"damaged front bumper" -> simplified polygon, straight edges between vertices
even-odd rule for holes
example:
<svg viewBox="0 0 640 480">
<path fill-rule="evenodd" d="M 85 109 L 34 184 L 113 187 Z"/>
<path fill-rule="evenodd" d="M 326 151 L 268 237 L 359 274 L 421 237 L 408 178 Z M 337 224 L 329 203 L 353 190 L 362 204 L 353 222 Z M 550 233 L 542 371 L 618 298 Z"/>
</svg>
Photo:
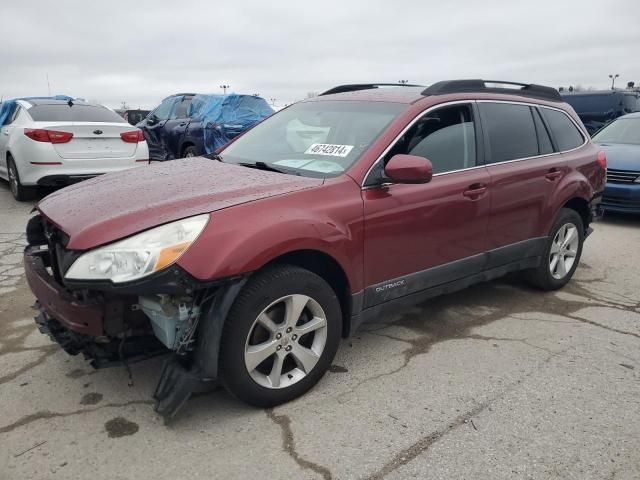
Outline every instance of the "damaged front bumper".
<svg viewBox="0 0 640 480">
<path fill-rule="evenodd" d="M 71 282 L 64 280 L 65 253 L 63 246 L 50 245 L 29 245 L 24 251 L 24 266 L 27 282 L 37 299 L 34 307 L 37 311 L 36 324 L 41 332 L 48 335 L 71 355 L 83 354 L 95 368 L 127 364 L 162 354 L 168 355 L 155 392 L 156 412 L 171 418 L 193 393 L 209 390 L 215 387 L 217 379 L 217 359 L 222 323 L 231 304 L 230 291 L 235 296 L 244 279 L 240 277 L 212 282 L 198 282 L 179 267 L 173 266 L 146 279 L 129 285 L 89 282 Z M 191 302 L 170 304 L 170 300 L 187 298 Z M 203 330 L 209 338 L 201 339 Z M 219 325 L 208 325 L 213 322 Z"/>
<path fill-rule="evenodd" d="M 24 267 L 27 283 L 38 300 L 34 306 L 37 311 L 36 323 L 40 331 L 48 335 L 68 353 L 72 355 L 83 354 L 95 368 L 99 368 L 126 363 L 130 363 L 168 352 L 154 336 L 148 321 L 141 312 L 137 312 L 134 307 L 136 296 L 109 295 L 102 292 L 74 291 L 64 287 L 57 282 L 52 271 L 50 251 L 37 246 L 30 246 L 25 249 L 24 258 Z"/>
</svg>

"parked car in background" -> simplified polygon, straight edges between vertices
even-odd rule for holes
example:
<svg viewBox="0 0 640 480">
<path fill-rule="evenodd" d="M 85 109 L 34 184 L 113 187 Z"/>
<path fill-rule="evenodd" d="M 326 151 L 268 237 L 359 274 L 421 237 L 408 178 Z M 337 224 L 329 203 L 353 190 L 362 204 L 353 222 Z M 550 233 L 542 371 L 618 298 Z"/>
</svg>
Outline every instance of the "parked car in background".
<svg viewBox="0 0 640 480">
<path fill-rule="evenodd" d="M 256 406 L 274 406 L 302 395 L 320 379 L 330 365 L 341 340 L 367 321 L 381 319 L 415 303 L 521 270 L 533 285 L 545 290 L 561 289 L 574 275 L 605 181 L 606 159 L 584 131 L 578 117 L 553 88 L 534 85 L 487 86 L 481 79 L 440 82 L 429 87 L 357 88 L 307 99 L 280 111 L 209 157 L 162 163 L 124 175 L 117 173 L 77 185 L 41 201 L 29 223 L 24 261 L 27 281 L 38 300 L 38 326 L 71 354 L 85 353 L 97 367 L 151 355 L 154 338 L 159 349 L 175 353 L 165 365 L 155 394 L 158 412 L 171 417 L 193 392 L 211 388 L 220 380 L 235 396 Z"/>
<path fill-rule="evenodd" d="M 49 98 L 28 98 L 3 102 L 0 126 L 0 177 L 9 181 L 11 191 L 16 200 L 26 200 L 32 197 L 37 186 L 59 186 L 69 184 L 105 173 L 135 167 L 149 162 L 148 150 L 142 131 L 130 125 L 114 111 L 104 106 L 71 99 Z"/>
<path fill-rule="evenodd" d="M 572 106 L 582 121 L 589 134 L 592 135 L 605 125 L 620 116 L 638 111 L 640 111 L 640 92 L 636 91 L 614 90 L 607 90 L 603 91 L 569 92 L 562 92 L 562 96 L 563 100 Z"/>
<path fill-rule="evenodd" d="M 608 162 L 607 175 L 607 182 L 601 206 L 603 210 L 627 213 L 640 214 L 640 113 L 633 113 L 618 118 L 598 132 L 592 139 L 606 153 Z"/>
<path fill-rule="evenodd" d="M 182 93 L 168 97 L 141 122 L 136 125 L 142 129 L 149 146 L 151 160 L 170 160 L 179 158 L 196 156 L 212 152 L 271 114 L 273 110 L 265 100 L 258 96 L 232 94 L 226 95 L 211 95 L 188 93 Z"/>
</svg>

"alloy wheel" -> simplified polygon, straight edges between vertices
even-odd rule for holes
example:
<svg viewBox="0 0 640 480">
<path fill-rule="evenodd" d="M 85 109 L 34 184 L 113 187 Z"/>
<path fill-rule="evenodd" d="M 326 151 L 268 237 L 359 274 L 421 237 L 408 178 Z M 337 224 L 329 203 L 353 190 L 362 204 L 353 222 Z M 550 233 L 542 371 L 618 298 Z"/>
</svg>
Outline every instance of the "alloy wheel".
<svg viewBox="0 0 640 480">
<path fill-rule="evenodd" d="M 245 345 L 244 359 L 246 368 L 253 380 L 263 387 L 274 389 L 286 388 L 306 377 L 317 364 L 324 350 L 327 339 L 327 317 L 319 303 L 309 296 L 298 294 L 293 294 L 281 298 L 273 302 L 260 313 L 251 326 Z"/>
<path fill-rule="evenodd" d="M 579 237 L 577 227 L 572 223 L 565 223 L 557 232 L 552 243 L 549 256 L 549 267 L 551 274 L 555 279 L 559 280 L 565 277 L 571 270 L 575 262 L 577 256 L 579 245 Z"/>
</svg>

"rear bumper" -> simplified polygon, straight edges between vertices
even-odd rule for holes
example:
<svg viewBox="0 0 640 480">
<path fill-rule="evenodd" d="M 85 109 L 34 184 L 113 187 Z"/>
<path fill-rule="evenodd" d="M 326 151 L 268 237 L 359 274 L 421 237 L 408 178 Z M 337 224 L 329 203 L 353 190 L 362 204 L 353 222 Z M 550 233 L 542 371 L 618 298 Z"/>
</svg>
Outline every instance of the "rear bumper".
<svg viewBox="0 0 640 480">
<path fill-rule="evenodd" d="M 71 161 L 65 161 L 61 164 L 53 165 L 43 165 L 23 164 L 18 167 L 21 181 L 25 185 L 35 185 L 58 186 L 76 182 L 103 174 L 139 167 L 148 164 L 148 159 L 141 159 L 131 158 L 129 159 L 117 159 L 114 163 L 111 158 L 103 162 L 99 159 L 93 160 L 89 166 L 85 166 L 73 165 Z"/>
<path fill-rule="evenodd" d="M 604 193 L 601 205 L 601 209 L 608 211 L 614 211 L 618 212 L 640 214 L 640 184 L 630 183 L 629 184 L 607 183 Z"/>
<path fill-rule="evenodd" d="M 49 175 L 41 178 L 37 181 L 37 185 L 42 186 L 47 186 L 51 187 L 64 186 L 68 185 L 92 178 L 101 174 L 96 174 L 92 175 Z"/>
</svg>

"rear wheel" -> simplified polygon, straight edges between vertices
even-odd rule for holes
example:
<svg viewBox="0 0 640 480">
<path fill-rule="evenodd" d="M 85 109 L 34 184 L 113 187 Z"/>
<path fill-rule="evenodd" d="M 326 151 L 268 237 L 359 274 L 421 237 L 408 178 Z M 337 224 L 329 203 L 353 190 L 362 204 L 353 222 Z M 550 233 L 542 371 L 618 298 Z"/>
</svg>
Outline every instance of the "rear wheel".
<svg viewBox="0 0 640 480">
<path fill-rule="evenodd" d="M 554 224 L 547 241 L 541 264 L 538 268 L 526 271 L 526 279 L 533 285 L 544 290 L 554 290 L 563 287 L 572 277 L 579 263 L 584 239 L 584 228 L 582 218 L 575 210 L 562 208 Z"/>
<path fill-rule="evenodd" d="M 341 313 L 339 301 L 333 289 L 320 277 L 309 271 L 293 266 L 277 266 L 258 273 L 238 296 L 226 320 L 222 335 L 220 356 L 221 374 L 225 385 L 232 394 L 245 402 L 262 407 L 272 406 L 289 401 L 303 394 L 315 385 L 331 364 L 339 344 L 341 328 Z"/>
<path fill-rule="evenodd" d="M 26 201 L 31 200 L 35 197 L 36 191 L 36 187 L 26 187 L 22 185 L 16 165 L 13 158 L 10 155 L 7 160 L 7 165 L 9 185 L 11 192 L 15 199 L 19 201 Z"/>
<path fill-rule="evenodd" d="M 198 154 L 197 150 L 195 146 L 189 146 L 184 150 L 183 155 L 184 158 L 188 158 L 198 156 Z"/>
</svg>

